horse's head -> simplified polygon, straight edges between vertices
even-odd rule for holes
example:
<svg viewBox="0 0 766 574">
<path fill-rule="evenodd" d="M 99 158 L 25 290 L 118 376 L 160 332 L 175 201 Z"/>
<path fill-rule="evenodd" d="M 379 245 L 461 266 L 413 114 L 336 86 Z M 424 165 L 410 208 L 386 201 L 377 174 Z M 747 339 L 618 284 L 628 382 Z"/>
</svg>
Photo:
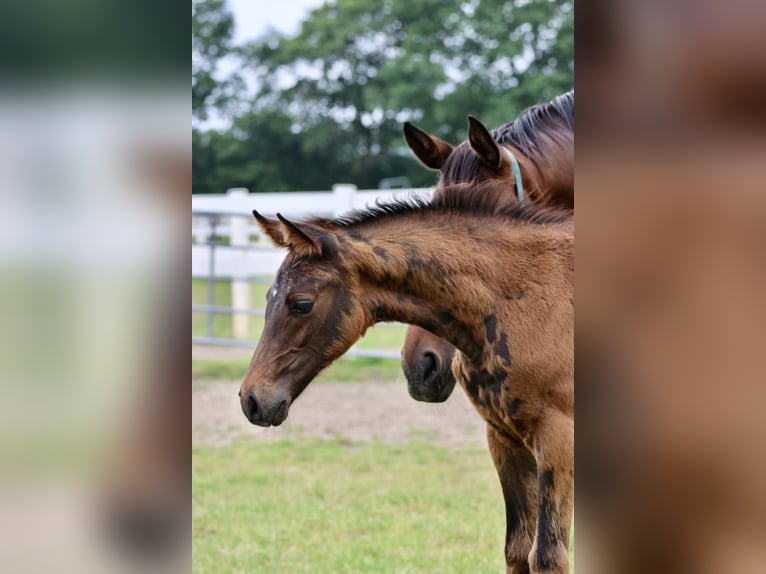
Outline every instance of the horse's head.
<svg viewBox="0 0 766 574">
<path fill-rule="evenodd" d="M 483 124 L 473 116 L 469 116 L 468 140 L 458 145 L 454 146 L 406 122 L 403 129 L 405 139 L 412 152 L 427 167 L 440 171 L 440 186 L 473 181 L 484 181 L 492 179 L 506 179 L 513 180 L 512 161 L 506 146 L 500 144 Z M 524 161 L 517 152 L 517 159 Z"/>
<path fill-rule="evenodd" d="M 451 369 L 452 360 L 455 354 L 455 347 L 443 339 L 421 328 L 411 325 L 407 330 L 402 351 L 402 368 L 408 383 L 408 391 L 411 397 L 417 400 L 425 402 L 443 402 L 450 396 L 456 381 Z"/>
<path fill-rule="evenodd" d="M 343 354 L 366 330 L 365 319 L 349 283 L 352 279 L 344 271 L 338 255 L 339 245 L 337 236 L 330 231 L 305 223 L 295 224 L 278 215 L 278 220 L 267 219 L 254 212 L 256 218 L 264 231 L 278 247 L 289 247 L 289 253 L 279 269 L 275 282 L 268 291 L 264 328 L 240 390 L 240 399 L 242 410 L 251 423 L 261 426 L 279 425 L 286 419 L 291 404 L 321 370 Z"/>
<path fill-rule="evenodd" d="M 491 131 L 472 115 L 468 117 L 468 139 L 455 147 L 407 122 L 403 129 L 405 140 L 416 157 L 427 167 L 440 171 L 440 180 L 433 195 L 438 198 L 445 186 L 459 183 L 501 180 L 509 182 L 506 201 L 500 201 L 498 205 L 515 205 L 519 200 L 519 188 L 530 202 L 544 201 L 568 208 L 573 208 L 573 189 L 574 167 L 573 136 L 574 92 L 557 97 L 553 102 L 533 107 L 521 114 L 514 122 Z M 402 351 L 402 367 L 408 382 L 409 393 L 415 399 L 428 402 L 442 402 L 449 396 L 455 383 L 450 364 L 455 352 L 454 347 L 442 339 L 417 327 L 409 326 Z M 516 173 L 521 173 L 521 185 L 517 186 Z M 545 165 L 545 169 L 540 169 L 537 164 Z M 514 170 L 514 159 L 519 170 Z M 531 152 L 536 159 L 528 157 Z"/>
<path fill-rule="evenodd" d="M 475 117 L 469 116 L 468 139 L 455 147 L 407 122 L 403 130 L 406 142 L 414 154 L 425 166 L 440 171 L 439 186 L 491 180 L 504 180 L 516 186 L 517 174 L 521 174 L 521 188 L 530 201 L 541 202 L 573 209 L 574 163 L 574 92 L 568 92 L 545 104 L 539 104 L 524 111 L 512 122 L 490 131 Z"/>
<path fill-rule="evenodd" d="M 469 116 L 468 140 L 457 146 L 453 146 L 409 123 L 404 124 L 404 135 L 409 147 L 420 161 L 429 168 L 440 170 L 440 181 L 434 194 L 439 195 L 443 186 L 457 183 L 498 179 L 514 180 L 511 156 L 486 127 L 473 116 Z M 409 326 L 402 351 L 402 368 L 408 383 L 409 394 L 416 400 L 427 402 L 444 402 L 450 395 L 456 383 L 451 368 L 451 363 L 455 353 L 454 346 L 433 334 L 415 326 Z M 511 192 L 507 201 L 516 203 L 516 195 Z"/>
</svg>

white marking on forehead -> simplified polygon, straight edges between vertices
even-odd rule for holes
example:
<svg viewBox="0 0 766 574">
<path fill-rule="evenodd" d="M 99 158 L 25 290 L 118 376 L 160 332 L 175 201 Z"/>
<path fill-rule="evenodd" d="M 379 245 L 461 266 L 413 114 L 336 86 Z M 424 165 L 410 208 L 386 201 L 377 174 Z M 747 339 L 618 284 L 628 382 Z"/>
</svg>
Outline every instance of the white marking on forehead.
<svg viewBox="0 0 766 574">
<path fill-rule="evenodd" d="M 270 296 L 269 297 L 273 298 L 277 297 L 278 294 L 280 289 L 279 281 L 275 281 L 275 282 L 272 287 L 268 294 Z"/>
</svg>

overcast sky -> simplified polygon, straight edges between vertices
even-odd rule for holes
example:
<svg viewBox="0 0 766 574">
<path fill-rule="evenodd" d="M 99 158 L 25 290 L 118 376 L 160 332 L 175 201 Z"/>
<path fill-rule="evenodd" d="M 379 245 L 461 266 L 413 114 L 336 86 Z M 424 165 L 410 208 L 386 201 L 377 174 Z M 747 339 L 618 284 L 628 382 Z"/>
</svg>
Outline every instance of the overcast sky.
<svg viewBox="0 0 766 574">
<path fill-rule="evenodd" d="M 227 0 L 235 18 L 235 40 L 238 44 L 255 38 L 271 27 L 288 34 L 297 32 L 300 22 L 308 13 L 310 9 L 320 6 L 325 0 Z"/>
<path fill-rule="evenodd" d="M 283 33 L 288 34 L 296 33 L 302 20 L 307 16 L 310 10 L 323 4 L 327 0 L 226 0 L 234 16 L 235 24 L 234 43 L 240 45 L 256 38 L 264 33 L 270 28 L 274 28 Z M 211 110 L 208 120 L 201 122 L 193 121 L 193 125 L 205 129 L 225 129 L 230 123 L 230 119 L 221 117 L 215 110 Z M 218 70 L 221 75 L 226 75 L 242 64 L 226 58 L 218 62 Z M 246 70 L 242 70 L 246 81 L 253 79 L 247 77 Z"/>
</svg>

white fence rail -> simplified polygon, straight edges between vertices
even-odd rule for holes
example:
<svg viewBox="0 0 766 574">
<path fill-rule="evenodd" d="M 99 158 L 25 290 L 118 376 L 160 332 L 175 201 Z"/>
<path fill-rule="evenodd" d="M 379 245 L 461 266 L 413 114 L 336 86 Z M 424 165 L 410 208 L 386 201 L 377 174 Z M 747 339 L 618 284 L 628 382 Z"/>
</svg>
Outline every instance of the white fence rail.
<svg viewBox="0 0 766 574">
<path fill-rule="evenodd" d="M 200 344 L 254 347 L 257 341 L 250 339 L 250 317 L 263 315 L 264 308 L 254 308 L 251 301 L 252 283 L 271 283 L 285 255 L 283 250 L 274 249 L 255 223 L 252 214 L 253 208 L 267 216 L 273 216 L 278 212 L 289 218 L 299 219 L 311 216 L 336 216 L 354 209 L 362 209 L 375 203 L 413 194 L 429 199 L 433 190 L 429 188 L 382 190 L 358 190 L 351 184 L 337 184 L 328 192 L 293 192 L 249 194 L 245 188 L 230 189 L 227 194 L 192 196 L 192 279 L 204 279 L 207 283 L 207 304 L 193 304 L 192 313 L 205 313 L 207 317 L 205 336 L 192 334 L 192 343 Z M 214 317 L 219 314 L 232 314 L 233 339 L 215 336 Z M 216 305 L 215 284 L 220 281 L 231 281 L 231 307 Z M 347 355 L 398 358 L 398 352 L 387 350 L 361 350 L 352 348 Z"/>
</svg>

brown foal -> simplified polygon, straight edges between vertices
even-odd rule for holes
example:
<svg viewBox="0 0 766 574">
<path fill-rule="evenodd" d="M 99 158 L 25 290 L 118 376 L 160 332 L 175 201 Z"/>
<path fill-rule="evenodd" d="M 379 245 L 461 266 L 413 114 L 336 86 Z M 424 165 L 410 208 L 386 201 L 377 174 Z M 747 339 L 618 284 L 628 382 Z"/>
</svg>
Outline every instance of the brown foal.
<svg viewBox="0 0 766 574">
<path fill-rule="evenodd" d="M 444 187 L 439 197 L 428 203 L 416 199 L 385 205 L 334 220 L 318 219 L 300 222 L 254 216 L 275 244 L 288 248 L 288 253 L 269 292 L 264 330 L 240 389 L 241 408 L 253 425 L 280 425 L 287 416 L 291 404 L 320 371 L 338 358 L 377 321 L 397 321 L 416 325 L 448 340 L 456 349 L 453 367 L 457 379 L 487 424 L 490 451 L 500 479 L 506 507 L 506 556 L 507 572 L 569 572 L 569 536 L 573 506 L 574 459 L 573 302 L 574 266 L 573 222 L 568 211 L 534 206 L 504 206 L 507 182 Z"/>
</svg>

